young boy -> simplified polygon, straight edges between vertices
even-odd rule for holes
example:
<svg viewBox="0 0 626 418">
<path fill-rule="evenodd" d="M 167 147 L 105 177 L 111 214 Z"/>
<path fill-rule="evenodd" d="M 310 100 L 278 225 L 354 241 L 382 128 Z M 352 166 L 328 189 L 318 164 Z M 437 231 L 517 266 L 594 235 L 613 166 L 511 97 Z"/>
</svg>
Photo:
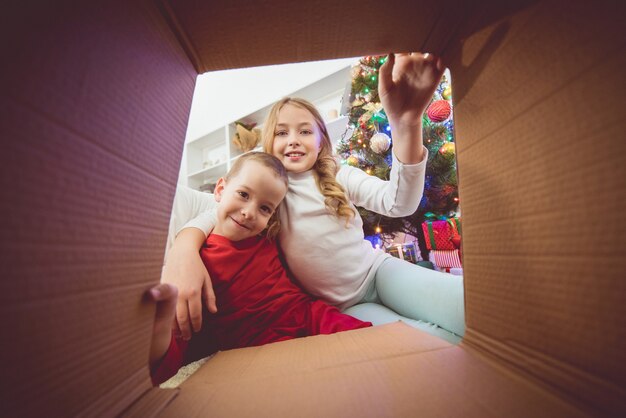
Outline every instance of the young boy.
<svg viewBox="0 0 626 418">
<path fill-rule="evenodd" d="M 275 213 L 287 190 L 287 174 L 281 162 L 270 154 L 255 152 L 240 156 L 225 177 L 219 179 L 214 192 L 217 203 L 216 226 L 200 250 L 202 259 L 210 275 L 217 303 L 217 313 L 210 313 L 204 308 L 201 330 L 188 340 L 171 334 L 176 288 L 163 284 L 150 290 L 149 294 L 158 306 L 150 358 L 151 375 L 154 384 L 159 384 L 175 374 L 180 367 L 217 351 L 259 345 L 311 335 L 326 334 L 371 326 L 371 324 L 341 313 L 338 309 L 311 297 L 290 281 L 278 255 L 277 244 L 272 240 L 280 227 Z"/>
</svg>

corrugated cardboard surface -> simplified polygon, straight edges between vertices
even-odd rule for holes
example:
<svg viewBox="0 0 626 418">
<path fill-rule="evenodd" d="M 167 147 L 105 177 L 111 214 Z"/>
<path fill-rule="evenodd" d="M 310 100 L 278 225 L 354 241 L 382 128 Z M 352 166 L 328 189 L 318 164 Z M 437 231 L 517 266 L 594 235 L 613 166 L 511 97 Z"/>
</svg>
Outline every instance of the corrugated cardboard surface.
<svg viewBox="0 0 626 418">
<path fill-rule="evenodd" d="M 622 408 L 624 400 L 626 336 L 624 299 L 626 285 L 621 278 L 626 267 L 623 257 L 624 223 L 610 221 L 604 214 L 621 214 L 625 211 L 623 122 L 624 15 L 624 5 L 614 0 L 591 5 L 583 1 L 519 1 L 503 5 L 498 2 L 390 2 L 384 6 L 389 15 L 378 14 L 374 26 L 359 11 L 381 8 L 381 4 L 343 2 L 334 6 L 322 1 L 293 5 L 278 0 L 269 5 L 252 2 L 223 7 L 168 1 L 169 12 L 183 30 L 186 44 L 199 70 L 312 59 L 320 53 L 333 57 L 386 51 L 387 39 L 392 39 L 393 50 L 426 50 L 443 53 L 452 72 L 461 202 L 465 222 L 464 241 L 468 342 L 549 386 L 606 411 Z M 259 54 L 233 53 L 239 45 L 252 43 Z M 212 15 L 214 26 L 206 26 L 202 17 Z M 263 18 L 245 18 L 266 9 Z M 407 44 L 405 37 L 411 29 L 415 40 Z M 247 23 L 232 31 L 238 19 Z M 343 17 L 347 15 L 355 17 L 352 25 Z"/>
<path fill-rule="evenodd" d="M 195 72 L 214 69 L 423 49 L 443 53 L 452 71 L 464 240 L 468 348 L 442 348 L 326 369 L 306 370 L 299 376 L 266 375 L 265 381 L 230 381 L 213 388 L 212 408 L 217 411 L 241 393 L 260 402 L 235 405 L 245 413 L 281 396 L 278 386 L 303 404 L 283 404 L 285 413 L 297 416 L 314 403 L 322 408 L 340 407 L 332 396 L 341 386 L 347 403 L 360 411 L 411 413 L 418 407 L 426 415 L 444 411 L 459 417 L 467 405 L 477 416 L 515 412 L 523 416 L 541 415 L 537 405 L 565 408 L 551 392 L 614 416 L 624 407 L 625 368 L 624 247 L 624 142 L 624 12 L 620 2 L 519 2 L 504 8 L 495 2 L 358 1 L 254 2 L 139 1 L 129 2 L 21 2 L 18 10 L 4 10 L 0 109 L 2 146 L 2 279 L 0 312 L 7 325 L 0 352 L 3 375 L 2 410 L 21 415 L 114 415 L 146 392 L 144 399 L 163 405 L 171 394 L 148 389 L 146 365 L 152 311 L 139 304 L 142 291 L 158 279 Z M 200 390 L 189 381 L 174 404 L 179 412 L 205 405 L 186 391 Z M 212 367 L 234 369 L 229 363 L 212 362 L 201 378 L 213 377 Z M 310 375 L 325 381 L 332 376 L 341 383 L 332 391 Z M 245 352 L 253 358 L 264 349 Z"/>
<path fill-rule="evenodd" d="M 454 416 L 475 417 L 531 417 L 583 416 L 580 412 L 544 391 L 501 372 L 464 350 L 401 323 L 329 335 L 312 337 L 259 347 L 219 353 L 183 384 L 179 395 L 159 417 L 190 416 L 232 417 L 275 416 L 323 417 L 357 416 L 372 417 L 413 417 L 417 416 L 440 417 Z"/>
<path fill-rule="evenodd" d="M 141 304 L 141 293 L 159 279 L 168 222 L 196 73 L 152 2 L 116 2 L 21 2 L 18 10 L 4 10 L 0 108 L 2 147 L 0 170 L 2 197 L 0 315 L 5 323 L 0 352 L 2 368 L 2 416 L 59 416 L 115 414 L 151 387 L 146 368 L 152 311 Z"/>
<path fill-rule="evenodd" d="M 454 55 L 452 70 L 461 203 L 464 220 L 463 240 L 466 299 L 467 343 L 472 343 L 578 399 L 593 403 L 599 410 L 614 411 L 624 407 L 626 380 L 625 264 L 623 255 L 626 242 L 623 223 L 611 219 L 625 212 L 626 171 L 624 161 L 624 71 L 626 67 L 624 7 L 606 2 L 593 7 L 583 2 L 543 2 L 511 17 L 497 22 L 468 38 Z"/>
<path fill-rule="evenodd" d="M 255 0 L 233 0 L 221 3 L 186 0 L 160 0 L 165 15 L 192 62 L 200 72 L 234 68 L 388 53 L 394 51 L 428 51 L 441 54 L 470 34 L 494 21 L 528 7 L 536 0 L 516 0 L 511 2 L 447 0 L 434 2 L 414 0 L 388 0 L 384 4 L 376 0 L 309 0 L 305 2 L 295 2 L 288 0 L 259 1 Z"/>
<path fill-rule="evenodd" d="M 222 69 L 367 55 L 375 52 L 384 54 L 396 50 L 406 51 L 424 45 L 432 30 L 450 6 L 450 2 L 431 2 L 408 0 L 393 0 L 383 3 L 374 0 L 354 1 L 334 1 L 320 0 L 298 1 L 284 0 L 262 1 L 233 0 L 219 3 L 211 2 L 177 1 L 163 0 L 164 8 L 167 9 L 179 37 L 199 72 Z"/>
</svg>

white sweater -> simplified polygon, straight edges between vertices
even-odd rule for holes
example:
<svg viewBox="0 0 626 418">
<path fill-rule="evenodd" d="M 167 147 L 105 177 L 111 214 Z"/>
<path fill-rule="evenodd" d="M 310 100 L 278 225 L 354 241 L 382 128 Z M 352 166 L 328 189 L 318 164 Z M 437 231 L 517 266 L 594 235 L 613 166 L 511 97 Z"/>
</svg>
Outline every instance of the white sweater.
<svg viewBox="0 0 626 418">
<path fill-rule="evenodd" d="M 365 295 L 378 267 L 389 255 L 372 247 L 371 243 L 365 240 L 362 227 L 363 222 L 354 205 L 388 216 L 397 217 L 410 215 L 417 209 L 423 192 L 426 155 L 424 161 L 414 165 L 403 165 L 394 157 L 389 181 L 383 181 L 354 167 L 342 166 L 337 175 L 338 182 L 345 188 L 356 214 L 346 226 L 345 219 L 329 215 L 324 203 L 324 196 L 319 192 L 312 171 L 297 174 L 289 173 L 289 189 L 281 208 L 281 229 L 279 241 L 290 270 L 307 291 L 342 309 L 358 303 Z"/>
<path fill-rule="evenodd" d="M 289 173 L 289 186 L 287 194 L 280 208 L 281 231 L 279 235 L 279 242 L 290 270 L 307 291 L 342 309 L 358 303 L 365 295 L 378 267 L 389 255 L 380 250 L 376 250 L 364 237 L 361 218 L 355 208 L 356 216 L 346 225 L 345 219 L 330 215 L 324 204 L 324 197 L 317 187 L 312 171 L 301 173 Z M 393 156 L 392 167 L 389 181 L 384 181 L 353 167 L 342 165 L 337 175 L 338 182 L 346 189 L 349 199 L 353 204 L 386 216 L 399 217 L 410 215 L 417 209 L 423 193 L 426 162 L 428 157 L 426 149 L 424 158 L 419 164 L 407 165 L 401 163 Z M 213 226 L 211 215 L 205 213 L 184 226 L 195 227 L 209 233 Z"/>
</svg>

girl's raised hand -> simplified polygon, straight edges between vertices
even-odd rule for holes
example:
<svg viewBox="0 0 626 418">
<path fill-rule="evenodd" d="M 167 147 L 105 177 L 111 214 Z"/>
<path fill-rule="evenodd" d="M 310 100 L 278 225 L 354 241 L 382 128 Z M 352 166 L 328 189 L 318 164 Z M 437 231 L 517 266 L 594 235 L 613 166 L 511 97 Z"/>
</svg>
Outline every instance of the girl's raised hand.
<svg viewBox="0 0 626 418">
<path fill-rule="evenodd" d="M 380 69 L 378 90 L 381 101 L 393 130 L 405 127 L 412 127 L 421 126 L 422 115 L 430 101 L 441 79 L 445 68 L 440 58 L 432 54 L 412 53 L 400 53 L 398 54 L 390 54 L 387 61 Z"/>
</svg>

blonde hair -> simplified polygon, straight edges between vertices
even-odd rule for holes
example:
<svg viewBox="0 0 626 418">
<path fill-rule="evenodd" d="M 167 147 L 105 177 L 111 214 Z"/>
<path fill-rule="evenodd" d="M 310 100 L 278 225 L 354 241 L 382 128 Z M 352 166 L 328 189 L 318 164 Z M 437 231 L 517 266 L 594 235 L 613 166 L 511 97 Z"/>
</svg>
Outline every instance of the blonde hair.
<svg viewBox="0 0 626 418">
<path fill-rule="evenodd" d="M 325 205 L 331 212 L 337 216 L 346 220 L 346 225 L 355 214 L 347 198 L 345 190 L 336 180 L 336 175 L 339 169 L 337 162 L 332 152 L 332 146 L 326 126 L 320 114 L 313 104 L 303 99 L 297 98 L 285 97 L 274 104 L 270 111 L 262 131 L 262 139 L 265 153 L 273 154 L 273 149 L 276 126 L 278 122 L 278 114 L 283 107 L 288 104 L 307 110 L 313 117 L 321 134 L 321 147 L 316 161 L 313 167 L 313 171 L 318 188 L 324 197 Z"/>
<path fill-rule="evenodd" d="M 272 155 L 264 152 L 252 152 L 242 155 L 236 159 L 228 173 L 224 177 L 225 182 L 238 175 L 245 163 L 252 161 L 254 161 L 271 170 L 272 170 L 278 179 L 282 180 L 286 187 L 288 187 L 288 178 L 286 170 L 281 161 Z M 271 216 L 264 231 L 267 238 L 271 239 L 275 238 L 280 230 L 279 212 L 280 208 L 278 207 Z"/>
</svg>

